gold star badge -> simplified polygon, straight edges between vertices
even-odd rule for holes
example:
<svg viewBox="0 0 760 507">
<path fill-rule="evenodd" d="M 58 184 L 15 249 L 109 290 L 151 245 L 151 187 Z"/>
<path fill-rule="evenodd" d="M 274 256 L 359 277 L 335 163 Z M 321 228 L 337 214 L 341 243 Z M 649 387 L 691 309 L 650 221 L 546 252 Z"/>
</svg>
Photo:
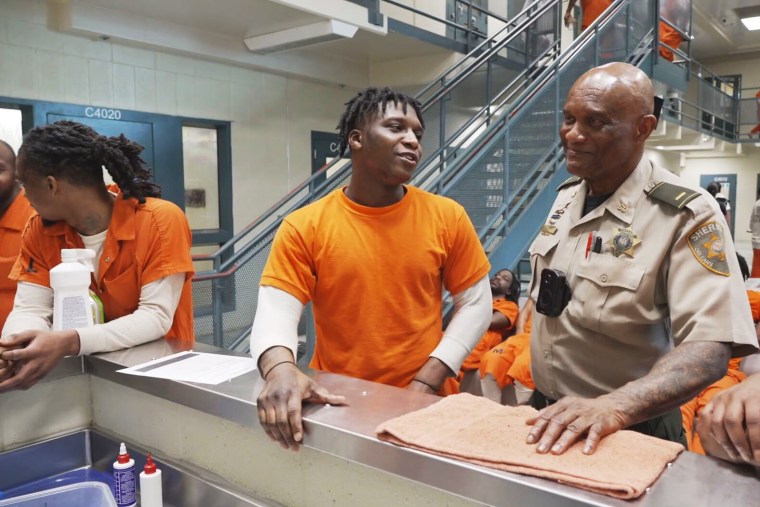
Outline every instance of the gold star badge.
<svg viewBox="0 0 760 507">
<path fill-rule="evenodd" d="M 725 255 L 723 241 L 721 237 L 716 234 L 712 234 L 708 242 L 701 244 L 707 251 L 707 258 L 710 259 L 717 257 L 720 262 L 725 261 Z"/>
<path fill-rule="evenodd" d="M 635 247 L 639 245 L 641 241 L 635 232 L 628 228 L 617 228 L 613 227 L 613 237 L 606 242 L 612 247 L 614 255 L 617 257 L 623 254 L 633 257 L 633 251 Z"/>
</svg>

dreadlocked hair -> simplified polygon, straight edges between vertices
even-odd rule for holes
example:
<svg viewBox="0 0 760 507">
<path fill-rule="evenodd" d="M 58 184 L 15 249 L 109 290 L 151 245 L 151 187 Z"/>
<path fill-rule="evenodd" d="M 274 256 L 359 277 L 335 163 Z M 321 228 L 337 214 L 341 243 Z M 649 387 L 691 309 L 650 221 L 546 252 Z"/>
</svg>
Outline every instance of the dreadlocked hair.
<svg viewBox="0 0 760 507">
<path fill-rule="evenodd" d="M 392 103 L 396 106 L 401 105 L 403 113 L 406 114 L 409 106 L 413 108 L 423 128 L 425 127 L 420 102 L 413 97 L 394 91 L 387 87 L 381 89 L 370 87 L 361 91 L 353 98 L 346 103 L 346 109 L 342 115 L 336 128 L 339 132 L 340 143 L 339 152 L 342 156 L 348 146 L 348 137 L 350 132 L 359 127 L 364 120 L 380 112 L 384 114 L 388 104 Z"/>
<path fill-rule="evenodd" d="M 517 276 L 512 270 L 508 270 L 512 275 L 511 283 L 510 288 L 510 293 L 507 297 L 507 299 L 515 303 L 519 302 L 521 291 L 521 285 L 520 281 Z"/>
<path fill-rule="evenodd" d="M 160 197 L 161 193 L 160 187 L 150 181 L 151 174 L 148 167 L 139 155 L 143 150 L 142 146 L 126 138 L 123 134 L 113 137 L 102 136 L 88 126 L 75 122 L 66 120 L 34 128 L 25 135 L 18 155 L 24 159 L 24 164 L 35 172 L 44 176 L 52 176 L 63 179 L 73 184 L 92 186 L 103 184 L 102 167 L 106 169 L 121 191 L 125 199 L 136 198 L 140 203 L 144 203 L 147 197 Z"/>
</svg>

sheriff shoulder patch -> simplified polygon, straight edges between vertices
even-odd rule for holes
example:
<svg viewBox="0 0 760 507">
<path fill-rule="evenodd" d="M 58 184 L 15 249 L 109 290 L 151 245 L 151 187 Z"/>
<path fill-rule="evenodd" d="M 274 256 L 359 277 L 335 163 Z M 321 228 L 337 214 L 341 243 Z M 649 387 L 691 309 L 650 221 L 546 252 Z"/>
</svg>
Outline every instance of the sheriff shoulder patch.
<svg viewBox="0 0 760 507">
<path fill-rule="evenodd" d="M 688 239 L 688 243 L 691 250 L 697 261 L 710 271 L 725 276 L 730 276 L 728 264 L 726 260 L 725 247 L 725 237 L 722 225 L 713 221 L 709 221 L 694 228 L 689 234 Z"/>
</svg>

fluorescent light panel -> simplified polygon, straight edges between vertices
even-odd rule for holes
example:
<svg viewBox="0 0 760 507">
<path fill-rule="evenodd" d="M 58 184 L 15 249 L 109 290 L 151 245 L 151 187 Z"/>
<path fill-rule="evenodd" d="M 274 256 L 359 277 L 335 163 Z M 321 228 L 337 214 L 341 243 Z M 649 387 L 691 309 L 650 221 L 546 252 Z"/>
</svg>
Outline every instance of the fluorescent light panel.
<svg viewBox="0 0 760 507">
<path fill-rule="evenodd" d="M 751 31 L 760 30 L 760 16 L 756 16 L 752 17 L 746 18 L 741 18 L 741 21 L 747 29 Z"/>
<path fill-rule="evenodd" d="M 359 27 L 336 20 L 326 20 L 319 22 L 258 36 L 246 37 L 244 41 L 249 50 L 253 52 L 264 53 L 281 52 L 341 39 L 354 37 Z"/>
<path fill-rule="evenodd" d="M 760 30 L 760 6 L 751 6 L 747 7 L 742 7 L 733 9 L 736 14 L 747 29 L 751 31 Z"/>
</svg>

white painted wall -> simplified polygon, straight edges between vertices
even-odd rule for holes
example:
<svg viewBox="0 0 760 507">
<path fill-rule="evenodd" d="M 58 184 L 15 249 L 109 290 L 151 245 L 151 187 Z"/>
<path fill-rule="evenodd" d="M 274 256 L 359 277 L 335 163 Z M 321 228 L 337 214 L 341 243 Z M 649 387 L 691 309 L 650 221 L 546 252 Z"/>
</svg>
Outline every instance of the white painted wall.
<svg viewBox="0 0 760 507">
<path fill-rule="evenodd" d="M 755 201 L 755 192 L 758 172 L 760 174 L 760 153 L 754 152 L 741 157 L 721 158 L 716 157 L 694 158 L 687 158 L 685 165 L 680 174 L 685 181 L 692 185 L 699 185 L 700 174 L 737 174 L 736 202 L 732 203 L 732 219 L 735 225 L 735 242 L 737 249 L 747 260 L 751 265 L 752 253 L 750 235 L 747 231 L 751 212 Z"/>
</svg>

